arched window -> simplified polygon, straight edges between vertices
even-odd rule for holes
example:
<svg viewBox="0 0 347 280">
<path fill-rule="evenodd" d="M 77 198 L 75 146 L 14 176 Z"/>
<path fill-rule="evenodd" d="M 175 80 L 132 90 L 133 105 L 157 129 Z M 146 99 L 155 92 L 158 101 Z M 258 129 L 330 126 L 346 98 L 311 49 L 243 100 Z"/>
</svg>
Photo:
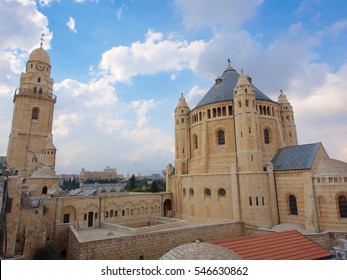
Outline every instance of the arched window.
<svg viewBox="0 0 347 280">
<path fill-rule="evenodd" d="M 33 92 L 33 94 L 37 94 L 37 87 L 34 87 Z"/>
<path fill-rule="evenodd" d="M 226 192 L 224 188 L 220 188 L 218 191 L 218 196 L 223 196 L 223 198 L 226 194 Z"/>
<path fill-rule="evenodd" d="M 342 195 L 338 197 L 338 201 L 340 216 L 342 218 L 347 218 L 347 200 L 345 196 Z"/>
<path fill-rule="evenodd" d="M 268 129 L 265 129 L 264 132 L 264 143 L 266 144 L 270 144 L 270 134 Z"/>
<path fill-rule="evenodd" d="M 209 197 L 210 195 L 211 197 L 211 190 L 208 188 L 207 187 L 204 191 L 204 195 Z"/>
<path fill-rule="evenodd" d="M 42 88 L 39 88 L 39 95 L 42 95 L 43 93 L 43 92 Z"/>
<path fill-rule="evenodd" d="M 33 108 L 32 113 L 32 119 L 34 120 L 38 120 L 39 114 L 39 109 L 37 108 Z"/>
<path fill-rule="evenodd" d="M 42 194 L 47 194 L 47 186 L 44 186 L 42 189 Z"/>
<path fill-rule="evenodd" d="M 290 195 L 289 198 L 289 202 L 290 214 L 293 215 L 298 215 L 297 205 L 296 198 L 294 195 Z"/>
<path fill-rule="evenodd" d="M 219 130 L 218 133 L 218 145 L 224 145 L 225 143 L 225 134 L 223 130 Z"/>
<path fill-rule="evenodd" d="M 37 82 L 40 83 L 41 83 L 41 79 L 42 78 L 38 77 Z"/>
<path fill-rule="evenodd" d="M 193 137 L 193 147 L 194 149 L 198 149 L 198 138 L 196 134 L 194 134 Z"/>
<path fill-rule="evenodd" d="M 190 196 L 194 196 L 194 191 L 191 187 L 189 190 L 189 194 Z"/>
</svg>

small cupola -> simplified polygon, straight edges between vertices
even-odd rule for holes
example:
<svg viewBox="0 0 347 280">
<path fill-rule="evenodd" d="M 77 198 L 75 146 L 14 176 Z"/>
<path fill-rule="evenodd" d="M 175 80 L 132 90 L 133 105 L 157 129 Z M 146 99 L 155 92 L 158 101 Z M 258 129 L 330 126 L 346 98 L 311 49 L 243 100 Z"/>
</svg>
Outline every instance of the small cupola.
<svg viewBox="0 0 347 280">
<path fill-rule="evenodd" d="M 221 84 L 222 80 L 220 76 L 218 75 L 216 79 L 215 80 L 215 84 L 217 85 Z"/>
</svg>

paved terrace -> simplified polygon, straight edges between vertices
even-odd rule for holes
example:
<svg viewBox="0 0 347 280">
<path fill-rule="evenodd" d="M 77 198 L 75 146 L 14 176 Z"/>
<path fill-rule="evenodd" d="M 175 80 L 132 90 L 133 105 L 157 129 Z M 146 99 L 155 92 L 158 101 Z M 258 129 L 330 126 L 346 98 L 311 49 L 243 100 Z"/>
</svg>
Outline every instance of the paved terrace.
<svg viewBox="0 0 347 280">
<path fill-rule="evenodd" d="M 190 222 L 182 220 L 166 218 L 156 217 L 157 218 L 145 219 L 129 222 L 129 224 L 125 223 L 121 224 L 103 223 L 102 222 L 101 227 L 97 228 L 85 229 L 81 230 L 77 230 L 72 226 L 69 227 L 73 232 L 77 239 L 81 242 L 88 242 L 97 240 L 112 239 L 110 238 L 129 236 L 147 233 L 152 232 L 162 231 L 185 227 L 191 227 L 197 224 Z M 137 223 L 137 227 L 133 227 L 133 223 Z"/>
</svg>

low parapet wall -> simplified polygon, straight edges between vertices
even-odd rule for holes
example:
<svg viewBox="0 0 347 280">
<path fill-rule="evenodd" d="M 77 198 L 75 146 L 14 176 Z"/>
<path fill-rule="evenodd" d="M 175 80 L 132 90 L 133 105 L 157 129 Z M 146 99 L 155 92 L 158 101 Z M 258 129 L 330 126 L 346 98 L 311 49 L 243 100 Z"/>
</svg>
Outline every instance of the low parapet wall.
<svg viewBox="0 0 347 280">
<path fill-rule="evenodd" d="M 70 225 L 68 259 L 93 259 L 97 260 L 118 259 L 158 259 L 168 251 L 180 245 L 198 240 L 203 241 L 208 241 L 217 240 L 242 236 L 242 225 L 238 222 L 229 222 L 225 223 L 204 225 L 196 225 L 158 231 L 134 235 L 115 237 L 110 236 L 110 238 L 85 242 L 78 241 L 78 232 Z"/>
</svg>

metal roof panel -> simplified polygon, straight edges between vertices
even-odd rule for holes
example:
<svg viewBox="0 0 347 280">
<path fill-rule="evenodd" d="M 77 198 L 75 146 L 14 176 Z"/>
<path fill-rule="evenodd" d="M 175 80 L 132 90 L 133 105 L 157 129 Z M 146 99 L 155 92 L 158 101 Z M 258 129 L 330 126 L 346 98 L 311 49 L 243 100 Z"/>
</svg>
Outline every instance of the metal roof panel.
<svg viewBox="0 0 347 280">
<path fill-rule="evenodd" d="M 272 161 L 274 169 L 274 171 L 297 170 L 307 170 L 313 167 L 314 160 L 318 151 L 319 147 L 322 143 L 314 143 L 312 144 L 301 145 L 286 147 L 281 149 L 277 152 Z"/>
</svg>

